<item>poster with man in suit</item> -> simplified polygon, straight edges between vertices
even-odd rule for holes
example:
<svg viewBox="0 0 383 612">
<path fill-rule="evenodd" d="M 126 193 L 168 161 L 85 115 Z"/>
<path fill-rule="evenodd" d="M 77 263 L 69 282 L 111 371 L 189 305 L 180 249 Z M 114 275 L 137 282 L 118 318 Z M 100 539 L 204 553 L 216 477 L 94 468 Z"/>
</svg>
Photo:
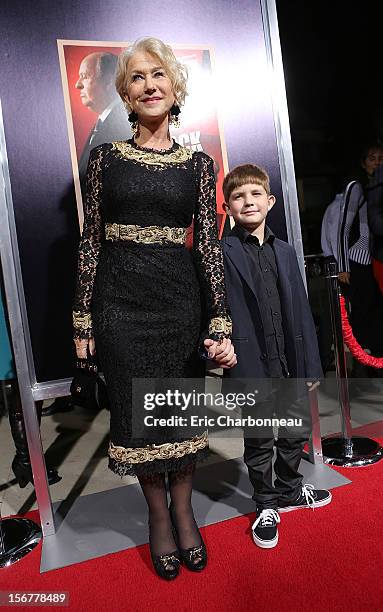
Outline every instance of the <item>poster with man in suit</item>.
<svg viewBox="0 0 383 612">
<path fill-rule="evenodd" d="M 90 151 L 95 147 L 106 142 L 112 142 L 118 140 L 125 140 L 131 137 L 131 130 L 126 111 L 116 91 L 114 82 L 118 56 L 108 52 L 94 52 L 85 56 L 79 67 L 79 76 L 75 86 L 78 91 L 82 103 L 97 119 L 87 138 L 83 148 L 79 162 L 79 173 L 82 190 L 84 192 L 84 182 Z"/>
<path fill-rule="evenodd" d="M 127 112 L 115 89 L 115 75 L 118 56 L 129 44 L 125 43 L 62 40 L 58 40 L 58 48 L 65 105 L 80 228 L 82 226 L 83 214 L 82 203 L 85 192 L 85 179 L 89 154 L 92 149 L 102 143 L 128 139 L 132 136 Z M 180 127 L 171 126 L 171 135 L 180 145 L 195 151 L 204 151 L 214 159 L 217 189 L 217 217 L 220 234 L 222 234 L 226 218 L 226 213 L 222 206 L 223 202 L 222 184 L 225 173 L 228 169 L 226 149 L 222 130 L 219 122 L 215 94 L 212 61 L 212 50 L 207 47 L 191 47 L 185 46 L 174 48 L 175 55 L 188 69 L 188 94 L 180 116 Z M 187 242 L 189 246 L 190 236 Z"/>
</svg>

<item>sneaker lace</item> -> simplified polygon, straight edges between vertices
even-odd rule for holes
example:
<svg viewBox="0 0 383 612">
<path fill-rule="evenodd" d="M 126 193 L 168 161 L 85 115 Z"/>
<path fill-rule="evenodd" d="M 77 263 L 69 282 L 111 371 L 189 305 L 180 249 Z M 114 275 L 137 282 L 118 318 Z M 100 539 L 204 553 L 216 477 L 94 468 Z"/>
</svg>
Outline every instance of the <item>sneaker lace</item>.
<svg viewBox="0 0 383 612">
<path fill-rule="evenodd" d="M 302 495 L 305 499 L 308 506 L 312 508 L 313 511 L 315 508 L 315 498 L 313 494 L 313 492 L 315 489 L 314 485 L 310 484 L 305 484 L 307 485 L 302 486 Z"/>
<path fill-rule="evenodd" d="M 266 527 L 271 526 L 275 523 L 280 523 L 280 519 L 279 515 L 277 511 L 273 509 L 264 509 L 258 517 L 254 523 L 252 528 L 255 529 L 260 522 L 261 527 Z"/>
</svg>

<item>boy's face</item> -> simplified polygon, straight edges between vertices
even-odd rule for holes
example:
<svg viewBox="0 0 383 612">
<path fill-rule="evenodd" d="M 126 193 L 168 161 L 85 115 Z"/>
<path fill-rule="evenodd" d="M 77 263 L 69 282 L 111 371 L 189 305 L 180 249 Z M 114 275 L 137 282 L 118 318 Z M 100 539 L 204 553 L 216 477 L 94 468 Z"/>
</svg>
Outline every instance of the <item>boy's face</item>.
<svg viewBox="0 0 383 612">
<path fill-rule="evenodd" d="M 251 231 L 255 229 L 265 222 L 265 218 L 275 202 L 275 197 L 267 194 L 265 188 L 261 185 L 253 183 L 246 183 L 246 184 L 233 190 L 226 205 L 226 209 L 228 214 L 233 217 L 235 223 L 240 225 Z"/>
</svg>

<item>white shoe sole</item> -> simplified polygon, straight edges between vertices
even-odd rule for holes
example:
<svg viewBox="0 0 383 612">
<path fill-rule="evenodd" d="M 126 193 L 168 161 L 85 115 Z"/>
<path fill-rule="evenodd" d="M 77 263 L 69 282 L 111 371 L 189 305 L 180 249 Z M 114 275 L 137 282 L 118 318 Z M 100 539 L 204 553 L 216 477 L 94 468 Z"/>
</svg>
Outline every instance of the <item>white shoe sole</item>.
<svg viewBox="0 0 383 612">
<path fill-rule="evenodd" d="M 326 506 L 327 505 L 332 502 L 332 495 L 330 491 L 330 496 L 324 500 L 315 503 L 311 505 L 306 505 L 306 504 L 298 506 L 288 506 L 286 507 L 278 508 L 278 514 L 283 513 L 290 512 L 295 510 L 304 509 L 314 509 Z"/>
<path fill-rule="evenodd" d="M 261 548 L 266 549 L 273 548 L 277 545 L 279 537 L 278 531 L 276 535 L 276 536 L 273 540 L 267 541 L 262 540 L 257 537 L 254 532 L 252 532 L 253 540 L 256 545 Z"/>
</svg>

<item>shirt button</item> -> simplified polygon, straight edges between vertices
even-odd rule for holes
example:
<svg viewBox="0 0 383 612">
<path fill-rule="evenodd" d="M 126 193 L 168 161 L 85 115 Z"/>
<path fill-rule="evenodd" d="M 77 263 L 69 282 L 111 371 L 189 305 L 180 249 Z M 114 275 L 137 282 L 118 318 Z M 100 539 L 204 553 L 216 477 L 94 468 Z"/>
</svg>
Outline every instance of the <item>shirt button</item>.
<svg viewBox="0 0 383 612">
<path fill-rule="evenodd" d="M 265 267 L 263 271 L 265 272 L 268 272 L 268 269 L 266 268 Z"/>
</svg>

